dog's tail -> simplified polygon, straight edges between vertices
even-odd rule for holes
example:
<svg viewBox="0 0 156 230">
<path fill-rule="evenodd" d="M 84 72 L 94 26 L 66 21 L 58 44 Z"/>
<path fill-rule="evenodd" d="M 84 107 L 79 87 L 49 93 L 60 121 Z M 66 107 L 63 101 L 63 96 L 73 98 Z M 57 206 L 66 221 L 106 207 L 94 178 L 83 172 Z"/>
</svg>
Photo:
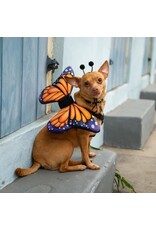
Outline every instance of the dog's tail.
<svg viewBox="0 0 156 230">
<path fill-rule="evenodd" d="M 17 175 L 23 177 L 21 176 L 26 176 L 34 173 L 39 169 L 41 165 L 37 162 L 34 162 L 32 166 L 33 167 L 27 168 L 17 168 L 15 171 Z"/>
</svg>

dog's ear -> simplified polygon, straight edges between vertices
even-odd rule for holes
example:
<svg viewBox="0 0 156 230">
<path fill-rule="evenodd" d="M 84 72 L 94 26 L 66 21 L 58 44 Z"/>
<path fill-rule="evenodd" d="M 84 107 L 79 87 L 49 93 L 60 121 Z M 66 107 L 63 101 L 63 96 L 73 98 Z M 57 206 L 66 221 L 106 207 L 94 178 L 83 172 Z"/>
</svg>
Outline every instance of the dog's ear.
<svg viewBox="0 0 156 230">
<path fill-rule="evenodd" d="M 108 61 L 105 61 L 101 67 L 99 68 L 98 72 L 102 73 L 105 79 L 108 77 L 109 70 L 109 66 Z"/>
<path fill-rule="evenodd" d="M 79 87 L 81 79 L 80 77 L 75 77 L 69 78 L 71 77 L 64 76 L 64 77 L 68 83 L 77 88 L 78 87 Z"/>
</svg>

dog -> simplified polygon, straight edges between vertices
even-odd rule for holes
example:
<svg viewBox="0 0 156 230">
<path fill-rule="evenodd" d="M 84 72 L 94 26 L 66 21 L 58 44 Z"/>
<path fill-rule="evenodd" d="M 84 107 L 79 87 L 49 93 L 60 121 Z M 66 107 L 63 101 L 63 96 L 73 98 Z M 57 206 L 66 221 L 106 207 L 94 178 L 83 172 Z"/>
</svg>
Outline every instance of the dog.
<svg viewBox="0 0 156 230">
<path fill-rule="evenodd" d="M 33 163 L 32 167 L 28 168 L 17 168 L 15 172 L 19 176 L 25 176 L 36 172 L 40 167 L 51 170 L 58 170 L 61 172 L 66 172 L 78 170 L 84 170 L 87 168 L 94 170 L 101 169 L 98 165 L 94 164 L 90 158 L 95 156 L 96 154 L 90 151 L 90 142 L 92 137 L 95 136 L 95 133 L 75 127 L 63 133 L 53 133 L 48 131 L 47 126 L 45 126 L 38 134 L 34 142 L 32 153 L 33 159 Z M 74 94 L 74 98 L 77 105 L 81 106 L 89 111 L 91 111 L 99 126 L 101 126 L 103 118 L 103 112 L 105 104 L 106 86 L 106 80 L 108 76 L 109 72 L 109 66 L 108 61 L 105 61 L 99 69 L 98 71 L 94 71 L 86 73 L 82 77 L 74 77 L 70 78 L 66 77 L 66 81 L 71 85 L 80 89 Z M 82 159 L 78 161 L 71 160 L 72 155 L 75 147 L 80 147 L 82 156 Z"/>
</svg>

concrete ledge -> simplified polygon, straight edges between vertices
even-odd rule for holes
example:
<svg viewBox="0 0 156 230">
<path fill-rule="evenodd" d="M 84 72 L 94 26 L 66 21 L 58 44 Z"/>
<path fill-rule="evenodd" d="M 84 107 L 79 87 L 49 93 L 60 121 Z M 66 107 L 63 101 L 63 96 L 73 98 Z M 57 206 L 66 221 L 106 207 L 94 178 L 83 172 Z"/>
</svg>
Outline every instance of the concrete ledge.
<svg viewBox="0 0 156 230">
<path fill-rule="evenodd" d="M 39 170 L 34 174 L 21 178 L 16 179 L 15 181 L 0 191 L 2 193 L 107 193 L 113 191 L 113 183 L 115 171 L 116 157 L 116 153 L 106 150 L 100 151 L 95 150 L 97 157 L 93 158 L 93 162 L 101 166 L 100 170 L 93 170 L 87 169 L 83 171 L 76 171 L 72 172 L 60 173 L 57 171 L 53 171 L 42 169 Z M 81 154 L 77 148 L 74 154 L 73 159 L 81 159 Z"/>
<path fill-rule="evenodd" d="M 104 128 L 104 144 L 110 146 L 127 148 L 136 149 L 142 149 L 146 141 L 153 129 L 154 125 L 155 106 L 155 102 L 150 100 L 128 100 L 122 104 L 112 111 L 105 115 Z"/>
<path fill-rule="evenodd" d="M 140 98 L 143 99 L 154 100 L 155 102 L 155 111 L 156 109 L 156 84 L 152 84 L 146 87 L 146 88 L 141 91 Z"/>
<path fill-rule="evenodd" d="M 0 140 L 0 189 L 1 189 L 16 179 L 17 177 L 15 174 L 15 169 L 21 165 L 21 167 L 28 167 L 31 165 L 32 157 L 32 146 L 36 135 L 39 131 L 47 122 L 51 117 L 53 115 L 48 115 L 22 128 L 12 134 L 8 135 L 8 136 L 1 139 Z"/>
</svg>

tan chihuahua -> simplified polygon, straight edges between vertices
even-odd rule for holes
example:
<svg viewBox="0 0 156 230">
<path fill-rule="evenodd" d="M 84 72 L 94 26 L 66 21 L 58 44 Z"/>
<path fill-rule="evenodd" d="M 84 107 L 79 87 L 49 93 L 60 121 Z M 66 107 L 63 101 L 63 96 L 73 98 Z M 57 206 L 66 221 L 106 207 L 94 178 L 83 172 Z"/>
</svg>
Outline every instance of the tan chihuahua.
<svg viewBox="0 0 156 230">
<path fill-rule="evenodd" d="M 97 165 L 92 163 L 89 157 L 94 157 L 95 153 L 90 152 L 90 141 L 93 136 L 95 136 L 95 133 L 77 128 L 73 128 L 63 133 L 55 133 L 49 132 L 46 125 L 38 134 L 34 142 L 33 151 L 33 158 L 34 162 L 31 168 L 17 168 L 15 173 L 19 176 L 25 176 L 31 174 L 35 172 L 41 167 L 51 170 L 59 169 L 60 172 L 64 172 L 78 170 L 83 170 L 87 168 L 95 170 L 101 168 Z M 79 91 L 74 94 L 74 98 L 77 104 L 91 111 L 99 125 L 101 125 L 102 121 L 101 117 L 103 117 L 103 111 L 105 103 L 104 98 L 106 94 L 106 81 L 109 72 L 109 68 L 108 61 L 105 61 L 104 63 L 97 72 L 89 72 L 83 75 L 82 78 L 76 77 L 70 78 L 66 77 L 67 82 L 71 84 L 72 86 L 79 87 Z M 74 151 L 74 148 L 79 146 L 82 154 L 82 160 L 76 161 L 71 160 L 72 155 Z"/>
</svg>

